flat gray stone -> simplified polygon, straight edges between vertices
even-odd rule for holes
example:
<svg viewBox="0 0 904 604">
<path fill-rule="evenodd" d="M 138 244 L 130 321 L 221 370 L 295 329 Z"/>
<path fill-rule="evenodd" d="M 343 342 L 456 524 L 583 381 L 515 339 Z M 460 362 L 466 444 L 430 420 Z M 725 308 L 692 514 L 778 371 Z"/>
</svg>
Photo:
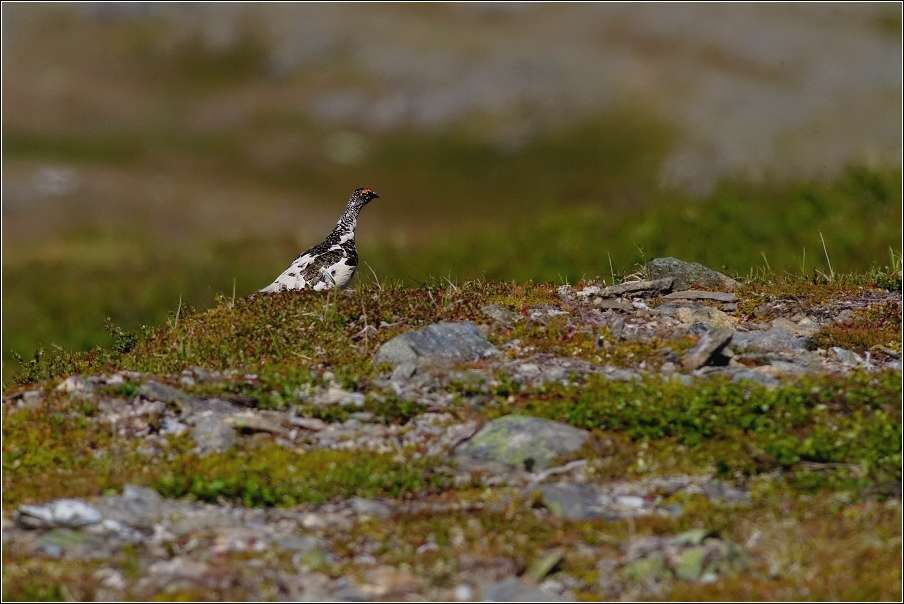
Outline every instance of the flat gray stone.
<svg viewBox="0 0 904 604">
<path fill-rule="evenodd" d="M 599 308 L 604 310 L 609 309 L 625 311 L 633 311 L 634 309 L 633 305 L 628 301 L 610 300 L 602 298 L 595 298 L 592 303 L 594 307 Z"/>
<path fill-rule="evenodd" d="M 651 279 L 660 279 L 670 277 L 674 279 L 673 287 L 678 290 L 692 289 L 696 284 L 706 287 L 720 288 L 731 291 L 738 286 L 738 282 L 723 274 L 708 268 L 698 263 L 690 263 L 672 257 L 652 259 L 646 266 Z"/>
<path fill-rule="evenodd" d="M 739 299 L 734 294 L 722 292 L 715 292 L 696 290 L 684 290 L 686 291 L 673 292 L 663 297 L 670 299 L 684 299 L 688 300 L 707 299 L 714 300 L 725 303 L 736 303 Z"/>
<path fill-rule="evenodd" d="M 484 586 L 482 590 L 483 601 L 490 602 L 557 602 L 563 600 L 552 595 L 534 586 L 526 584 L 515 577 L 506 579 Z"/>
<path fill-rule="evenodd" d="M 596 295 L 603 298 L 613 297 L 617 297 L 628 294 L 633 294 L 637 295 L 646 293 L 650 294 L 670 291 L 673 286 L 674 278 L 668 277 L 647 281 L 638 281 L 628 282 L 600 289 Z"/>
<path fill-rule="evenodd" d="M 781 381 L 774 377 L 761 373 L 747 369 L 743 369 L 732 373 L 732 382 L 737 383 L 746 381 L 759 383 L 768 386 L 777 386 L 781 384 Z"/>
<path fill-rule="evenodd" d="M 681 361 L 683 368 L 687 371 L 692 371 L 713 361 L 732 339 L 734 332 L 730 329 L 710 329 L 703 334 L 697 344 L 685 353 Z"/>
<path fill-rule="evenodd" d="M 589 437 L 589 432 L 561 423 L 545 419 L 516 415 L 509 415 L 489 422 L 469 440 L 458 446 L 457 455 L 464 456 L 476 459 L 501 462 L 513 467 L 532 470 L 549 468 L 557 457 L 575 452 L 582 448 Z"/>
<path fill-rule="evenodd" d="M 348 500 L 348 501 L 355 513 L 365 515 L 380 517 L 388 517 L 392 515 L 392 510 L 386 504 L 376 500 L 357 497 L 354 497 Z"/>
<path fill-rule="evenodd" d="M 77 528 L 99 523 L 102 519 L 101 513 L 94 507 L 79 499 L 59 499 L 43 505 L 21 505 L 17 512 L 16 520 L 20 527 L 32 529 L 41 528 Z"/>
<path fill-rule="evenodd" d="M 431 324 L 418 330 L 401 334 L 383 344 L 377 351 L 373 359 L 373 365 L 388 364 L 395 366 L 405 363 L 412 363 L 416 364 L 420 361 L 439 362 L 462 362 L 476 360 L 485 356 L 496 353 L 496 349 L 489 342 L 474 323 L 468 321 Z"/>
<path fill-rule="evenodd" d="M 139 388 L 139 394 L 144 398 L 150 400 L 155 400 L 181 407 L 192 407 L 197 399 L 176 388 L 156 381 L 151 380 L 142 384 Z"/>
<path fill-rule="evenodd" d="M 733 341 L 733 347 L 742 350 L 752 350 L 762 352 L 779 352 L 789 350 L 814 350 L 816 347 L 811 337 L 805 336 L 798 336 L 783 327 L 774 327 L 766 331 L 759 332 L 737 333 Z"/>
<path fill-rule="evenodd" d="M 540 486 L 543 504 L 553 513 L 567 520 L 585 520 L 601 516 L 600 511 L 596 509 L 599 497 L 599 491 L 595 486 L 588 484 L 577 484 L 563 483 L 561 484 L 545 484 Z"/>
</svg>

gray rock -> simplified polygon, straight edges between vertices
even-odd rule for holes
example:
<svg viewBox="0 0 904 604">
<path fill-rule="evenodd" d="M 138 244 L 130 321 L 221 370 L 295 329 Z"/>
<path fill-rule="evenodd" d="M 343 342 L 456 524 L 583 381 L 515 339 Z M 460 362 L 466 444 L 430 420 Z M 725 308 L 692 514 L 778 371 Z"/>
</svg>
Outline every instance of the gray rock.
<svg viewBox="0 0 904 604">
<path fill-rule="evenodd" d="M 619 493 L 590 484 L 580 483 L 558 482 L 559 483 L 541 485 L 539 489 L 545 506 L 555 514 L 568 520 L 583 520 L 602 517 L 613 520 L 645 515 L 652 512 L 655 506 L 638 495 Z"/>
<path fill-rule="evenodd" d="M 93 385 L 83 378 L 77 375 L 72 375 L 59 384 L 55 389 L 57 391 L 67 393 L 85 393 L 93 391 Z"/>
<path fill-rule="evenodd" d="M 737 333 L 732 341 L 734 348 L 742 350 L 753 350 L 761 352 L 779 352 L 789 350 L 812 350 L 816 348 L 812 338 L 805 336 L 797 336 L 788 330 L 781 327 L 774 327 L 768 330 L 760 332 Z"/>
<path fill-rule="evenodd" d="M 864 362 L 862 358 L 854 352 L 838 347 L 833 347 L 829 350 L 835 358 L 840 362 L 847 365 L 858 365 Z"/>
<path fill-rule="evenodd" d="M 546 303 L 533 305 L 527 309 L 527 315 L 532 320 L 544 324 L 550 319 L 557 316 L 568 315 L 569 313 L 558 306 L 553 304 L 544 304 Z"/>
<path fill-rule="evenodd" d="M 396 381 L 404 381 L 412 377 L 418 368 L 414 362 L 406 361 L 396 366 L 391 375 L 391 380 Z"/>
<path fill-rule="evenodd" d="M 772 328 L 783 328 L 799 336 L 811 336 L 816 334 L 820 330 L 819 325 L 811 320 L 805 319 L 798 323 L 789 320 L 783 317 L 779 317 L 772 321 Z"/>
<path fill-rule="evenodd" d="M 482 590 L 483 601 L 494 602 L 549 602 L 564 601 L 559 598 L 552 595 L 536 587 L 527 584 L 514 577 L 512 577 L 501 581 L 484 586 Z"/>
<path fill-rule="evenodd" d="M 728 329 L 732 328 L 732 323 L 729 318 L 723 311 L 707 306 L 700 306 L 696 307 L 690 307 L 678 308 L 673 315 L 679 321 L 686 324 L 702 323 L 709 327 Z"/>
<path fill-rule="evenodd" d="M 672 257 L 652 259 L 647 265 L 647 270 L 651 278 L 658 279 L 670 277 L 674 278 L 673 288 L 680 290 L 690 289 L 695 285 L 700 285 L 708 287 L 722 288 L 731 291 L 738 287 L 738 282 L 723 274 L 708 268 L 698 263 L 688 263 Z"/>
<path fill-rule="evenodd" d="M 126 485 L 121 496 L 105 496 L 100 507 L 104 518 L 138 529 L 149 530 L 161 519 L 165 502 L 164 498 L 154 489 L 132 485 Z"/>
<path fill-rule="evenodd" d="M 356 513 L 360 515 L 368 515 L 378 517 L 387 517 L 392 515 L 392 510 L 385 504 L 377 500 L 355 497 L 348 500 L 348 502 Z"/>
<path fill-rule="evenodd" d="M 420 361 L 439 362 L 471 361 L 495 353 L 496 349 L 487 340 L 475 324 L 465 321 L 432 324 L 412 332 L 402 334 L 383 344 L 376 353 L 373 359 L 373 365 L 386 364 L 397 366 L 403 363 L 416 363 Z"/>
<path fill-rule="evenodd" d="M 596 508 L 599 496 L 599 490 L 591 484 L 577 484 L 561 483 L 555 484 L 541 485 L 539 489 L 542 495 L 543 504 L 553 513 L 567 520 L 585 520 L 601 516 Z"/>
<path fill-rule="evenodd" d="M 683 367 L 686 371 L 692 371 L 713 361 L 731 340 L 734 333 L 731 329 L 712 329 L 704 333 L 696 345 L 689 350 L 683 357 L 681 362 Z"/>
<path fill-rule="evenodd" d="M 181 434 L 189 429 L 188 426 L 170 417 L 164 417 L 161 422 L 158 434 L 163 435 L 172 434 L 177 435 Z"/>
<path fill-rule="evenodd" d="M 742 369 L 732 372 L 731 382 L 736 383 L 746 381 L 759 383 L 768 386 L 777 386 L 781 384 L 780 380 L 774 377 L 748 369 Z"/>
<path fill-rule="evenodd" d="M 489 422 L 470 439 L 458 447 L 456 454 L 482 460 L 490 460 L 529 470 L 550 468 L 556 457 L 576 452 L 583 447 L 589 437 L 589 432 L 554 421 L 518 415 L 509 415 Z"/>
<path fill-rule="evenodd" d="M 155 400 L 170 404 L 174 404 L 181 408 L 186 407 L 192 408 L 194 403 L 199 402 L 195 398 L 176 388 L 153 380 L 150 380 L 140 385 L 139 394 L 144 398 L 150 400 Z"/>
<path fill-rule="evenodd" d="M 602 298 L 595 298 L 593 301 L 593 306 L 604 310 L 608 309 L 624 311 L 633 311 L 634 309 L 633 305 L 627 301 L 613 300 L 609 300 Z"/>
<path fill-rule="evenodd" d="M 739 299 L 733 294 L 721 292 L 716 292 L 693 290 L 686 290 L 684 291 L 674 292 L 663 297 L 670 299 L 685 299 L 690 300 L 707 299 L 714 300 L 725 303 L 736 303 Z"/>
<path fill-rule="evenodd" d="M 520 314 L 505 308 L 497 304 L 490 304 L 482 308 L 481 311 L 487 317 L 505 325 L 509 325 L 520 320 L 522 318 Z"/>
<path fill-rule="evenodd" d="M 213 452 L 222 452 L 231 448 L 235 443 L 237 437 L 235 429 L 224 421 L 226 417 L 216 414 L 196 416 L 194 423 L 194 427 L 192 431 L 192 437 L 197 446 L 198 452 L 202 454 Z"/>
<path fill-rule="evenodd" d="M 674 280 L 671 276 L 648 281 L 639 281 L 627 282 L 609 287 L 600 289 L 595 295 L 600 297 L 607 298 L 617 297 L 629 294 L 637 295 L 667 292 L 672 289 Z"/>
<path fill-rule="evenodd" d="M 98 523 L 102 520 L 102 515 L 98 510 L 79 499 L 61 499 L 42 505 L 21 505 L 15 518 L 20 527 L 32 529 L 41 528 L 77 528 Z"/>
</svg>

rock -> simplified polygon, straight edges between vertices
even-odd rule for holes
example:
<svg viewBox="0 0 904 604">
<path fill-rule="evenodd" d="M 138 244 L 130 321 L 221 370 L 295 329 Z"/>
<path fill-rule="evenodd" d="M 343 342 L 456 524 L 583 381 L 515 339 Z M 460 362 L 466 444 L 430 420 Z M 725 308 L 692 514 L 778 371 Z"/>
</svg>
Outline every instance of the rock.
<svg viewBox="0 0 904 604">
<path fill-rule="evenodd" d="M 347 501 L 358 515 L 366 515 L 383 518 L 388 517 L 392 515 L 392 510 L 385 504 L 376 500 L 357 497 L 353 497 Z"/>
<path fill-rule="evenodd" d="M 288 432 L 282 425 L 258 413 L 247 411 L 242 413 L 237 414 L 224 418 L 224 422 L 239 430 L 245 430 L 255 432 L 266 432 L 287 437 Z M 281 414 L 276 415 L 278 418 Z"/>
<path fill-rule="evenodd" d="M 532 470 L 549 468 L 557 457 L 576 452 L 582 448 L 589 437 L 589 432 L 559 422 L 526 416 L 509 415 L 489 422 L 470 439 L 457 448 L 457 455 L 465 456 L 481 460 L 497 461 L 519 468 Z"/>
<path fill-rule="evenodd" d="M 502 581 L 490 584 L 483 587 L 482 592 L 483 601 L 492 602 L 554 602 L 562 600 L 536 587 L 524 583 L 515 577 L 511 577 Z"/>
<path fill-rule="evenodd" d="M 158 492 L 150 488 L 133 485 L 125 485 L 121 496 L 104 496 L 100 505 L 104 518 L 127 527 L 143 530 L 152 530 L 154 525 L 160 520 L 166 501 Z M 127 533 L 129 530 L 117 530 L 121 533 Z"/>
<path fill-rule="evenodd" d="M 527 308 L 527 316 L 533 321 L 545 324 L 549 319 L 557 316 L 568 315 L 569 313 L 556 305 L 550 304 L 537 304 Z"/>
<path fill-rule="evenodd" d="M 733 325 L 727 314 L 717 309 L 707 306 L 700 305 L 692 307 L 680 307 L 675 310 L 674 317 L 681 322 L 687 324 L 701 323 L 710 327 L 717 328 L 731 328 Z"/>
<path fill-rule="evenodd" d="M 319 406 L 338 405 L 350 405 L 360 407 L 364 405 L 366 397 L 361 393 L 348 391 L 336 386 L 330 386 L 330 387 L 317 393 L 317 394 L 309 399 L 306 397 L 299 397 L 311 404 Z"/>
<path fill-rule="evenodd" d="M 164 417 L 161 421 L 160 427 L 157 434 L 164 435 L 172 434 L 175 435 L 179 435 L 190 429 L 188 426 L 170 417 Z"/>
<path fill-rule="evenodd" d="M 192 403 L 197 400 L 178 389 L 156 381 L 151 380 L 142 384 L 139 388 L 139 394 L 143 397 L 149 400 L 156 400 L 170 404 L 174 404 L 180 407 L 187 406 L 191 407 Z"/>
<path fill-rule="evenodd" d="M 793 333 L 798 336 L 811 336 L 816 334 L 819 330 L 819 325 L 808 319 L 804 319 L 798 323 L 795 323 L 783 317 L 779 317 L 772 321 L 772 327 L 785 329 Z"/>
<path fill-rule="evenodd" d="M 72 375 L 59 384 L 55 389 L 56 391 L 65 393 L 88 392 L 92 391 L 92 384 L 80 376 Z"/>
<path fill-rule="evenodd" d="M 608 300 L 601 298 L 595 298 L 593 301 L 593 306 L 604 310 L 609 309 L 625 311 L 633 311 L 634 307 L 630 302 L 615 300 Z"/>
<path fill-rule="evenodd" d="M 101 512 L 79 499 L 61 499 L 42 505 L 21 505 L 16 516 L 16 521 L 21 527 L 30 529 L 43 528 L 77 528 L 98 523 L 102 520 Z"/>
<path fill-rule="evenodd" d="M 377 365 L 386 363 L 395 366 L 404 364 L 416 367 L 418 356 L 410 342 L 409 336 L 413 332 L 409 332 L 398 336 L 381 345 L 377 351 L 372 361 L 373 365 Z"/>
<path fill-rule="evenodd" d="M 738 298 L 733 294 L 721 292 L 715 292 L 695 290 L 686 290 L 684 291 L 674 292 L 665 296 L 666 299 L 685 299 L 690 300 L 707 299 L 714 300 L 725 303 L 734 303 L 738 302 Z"/>
<path fill-rule="evenodd" d="M 217 414 L 194 417 L 194 427 L 192 431 L 192 437 L 197 446 L 198 452 L 202 454 L 213 452 L 223 452 L 231 448 L 236 443 L 236 430 L 225 421 L 226 417 Z"/>
<path fill-rule="evenodd" d="M 844 309 L 835 317 L 833 322 L 837 324 L 848 324 L 852 323 L 856 320 L 857 316 L 852 309 Z"/>
<path fill-rule="evenodd" d="M 778 352 L 790 350 L 814 350 L 816 346 L 810 337 L 800 337 L 781 327 L 774 327 L 769 330 L 755 333 L 737 333 L 733 339 L 733 347 L 737 350 L 744 350 L 748 349 L 763 352 Z"/>
<path fill-rule="evenodd" d="M 708 268 L 698 263 L 689 263 L 671 257 L 653 259 L 646 266 L 649 276 L 654 279 L 674 278 L 673 288 L 680 290 L 690 289 L 695 285 L 700 285 L 705 287 L 720 288 L 731 292 L 739 285 L 737 281 L 723 274 Z"/>
<path fill-rule="evenodd" d="M 562 484 L 541 485 L 540 490 L 542 497 L 543 505 L 553 513 L 567 520 L 585 520 L 600 516 L 599 510 L 596 506 L 599 496 L 598 488 L 588 484 L 578 484 L 560 483 Z"/>
<path fill-rule="evenodd" d="M 395 367 L 391 375 L 390 380 L 403 382 L 413 376 L 417 369 L 417 365 L 413 362 L 404 362 Z"/>
<path fill-rule="evenodd" d="M 713 329 L 707 331 L 700 339 L 695 346 L 685 353 L 681 361 L 683 368 L 687 371 L 692 371 L 713 361 L 721 352 L 732 339 L 734 332 L 730 329 Z"/>
<path fill-rule="evenodd" d="M 604 298 L 612 298 L 630 294 L 637 295 L 651 294 L 671 291 L 673 285 L 674 279 L 669 277 L 648 281 L 637 281 L 627 282 L 609 287 L 600 289 L 591 295 Z M 575 295 L 582 296 L 587 291 L 586 289 Z"/>
<path fill-rule="evenodd" d="M 373 365 L 388 364 L 395 366 L 408 362 L 417 364 L 421 360 L 436 362 L 472 361 L 497 352 L 474 323 L 468 321 L 431 324 L 418 330 L 401 334 L 383 344 L 378 350 L 373 359 Z"/>
<path fill-rule="evenodd" d="M 606 372 L 609 368 L 599 366 L 576 358 L 561 358 L 548 354 L 537 354 L 528 359 L 511 361 L 502 365 L 502 370 L 516 382 L 535 385 L 552 382 L 558 382 L 569 379 L 573 376 L 580 377 L 588 374 Z"/>
<path fill-rule="evenodd" d="M 748 369 L 740 369 L 740 370 L 733 372 L 731 381 L 735 383 L 746 381 L 756 382 L 772 388 L 781 384 L 780 380 L 774 377 Z"/>
<path fill-rule="evenodd" d="M 497 304 L 491 304 L 483 307 L 481 311 L 483 314 L 493 320 L 505 325 L 509 325 L 518 321 L 522 318 L 520 314 L 505 308 Z"/>
<path fill-rule="evenodd" d="M 298 417 L 291 417 L 289 421 L 291 425 L 299 427 L 303 429 L 318 432 L 328 427 L 328 423 L 318 418 Z"/>
<path fill-rule="evenodd" d="M 553 484 L 545 484 L 540 486 L 543 504 L 555 514 L 568 520 L 584 520 L 602 517 L 612 520 L 644 515 L 653 511 L 654 506 L 639 495 L 619 494 L 605 490 L 593 484 L 560 482 Z"/>
</svg>

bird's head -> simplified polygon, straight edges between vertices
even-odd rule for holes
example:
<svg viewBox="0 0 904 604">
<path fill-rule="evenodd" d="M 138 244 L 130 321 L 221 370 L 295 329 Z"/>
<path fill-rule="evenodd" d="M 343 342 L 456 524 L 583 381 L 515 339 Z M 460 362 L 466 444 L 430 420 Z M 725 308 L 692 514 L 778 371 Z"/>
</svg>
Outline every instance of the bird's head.
<svg viewBox="0 0 904 604">
<path fill-rule="evenodd" d="M 353 193 L 350 201 L 361 207 L 362 207 L 374 199 L 379 197 L 371 188 L 358 188 Z"/>
</svg>

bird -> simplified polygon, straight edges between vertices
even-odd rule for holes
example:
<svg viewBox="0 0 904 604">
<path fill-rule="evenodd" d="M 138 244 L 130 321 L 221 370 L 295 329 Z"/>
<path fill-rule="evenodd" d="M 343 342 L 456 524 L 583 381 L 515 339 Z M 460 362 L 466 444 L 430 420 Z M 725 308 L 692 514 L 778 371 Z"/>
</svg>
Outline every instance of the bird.
<svg viewBox="0 0 904 604">
<path fill-rule="evenodd" d="M 331 287 L 344 288 L 349 284 L 356 271 L 358 263 L 358 256 L 355 244 L 355 235 L 358 215 L 362 208 L 371 201 L 379 197 L 371 188 L 358 188 L 352 194 L 343 213 L 336 226 L 323 242 L 300 254 L 285 271 L 276 278 L 272 284 L 258 291 L 257 293 L 275 293 L 283 291 L 310 289 L 318 292 Z"/>
</svg>

